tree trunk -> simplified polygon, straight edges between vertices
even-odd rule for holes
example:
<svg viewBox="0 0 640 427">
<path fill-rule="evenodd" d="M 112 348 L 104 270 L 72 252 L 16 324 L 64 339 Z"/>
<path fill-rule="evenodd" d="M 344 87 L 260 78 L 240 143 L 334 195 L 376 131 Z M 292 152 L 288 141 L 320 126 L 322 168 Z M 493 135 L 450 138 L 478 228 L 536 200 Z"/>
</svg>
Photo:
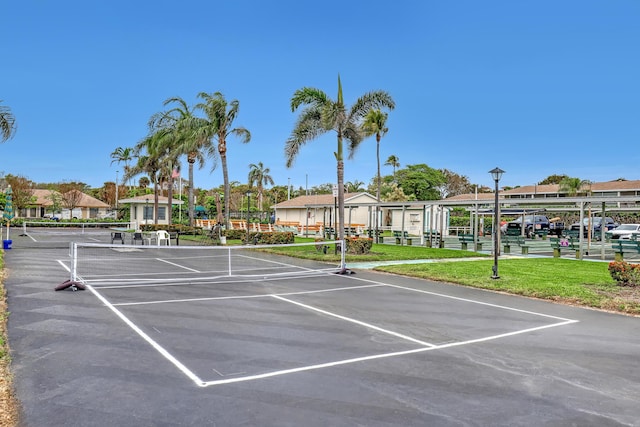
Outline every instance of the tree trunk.
<svg viewBox="0 0 640 427">
<path fill-rule="evenodd" d="M 172 225 L 172 210 L 173 188 L 173 171 L 172 171 L 168 181 L 168 195 L 167 193 L 168 200 L 167 205 L 168 225 Z"/>
<path fill-rule="evenodd" d="M 193 170 L 195 158 L 189 158 L 188 161 L 189 186 L 188 195 L 188 205 L 189 225 L 194 227 L 194 210 L 193 195 L 194 181 Z"/>
<path fill-rule="evenodd" d="M 220 154 L 222 167 L 223 171 L 224 189 L 224 222 L 226 229 L 229 229 L 229 219 L 228 215 L 229 211 L 230 196 L 230 192 L 228 176 L 227 160 L 226 156 L 226 152 Z"/>
</svg>

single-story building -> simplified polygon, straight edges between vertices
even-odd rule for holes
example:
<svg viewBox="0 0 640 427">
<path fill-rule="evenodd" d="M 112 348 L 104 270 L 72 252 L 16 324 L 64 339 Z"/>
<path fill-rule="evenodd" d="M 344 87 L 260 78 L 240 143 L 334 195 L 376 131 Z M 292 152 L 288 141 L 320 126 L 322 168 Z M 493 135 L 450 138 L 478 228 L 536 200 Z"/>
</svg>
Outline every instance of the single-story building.
<svg viewBox="0 0 640 427">
<path fill-rule="evenodd" d="M 155 199 L 153 194 L 148 194 L 125 199 L 118 200 L 118 205 L 126 204 L 130 204 L 130 218 L 131 222 L 135 222 L 139 225 L 150 224 L 156 224 L 156 219 L 154 215 L 154 203 Z M 167 210 L 169 198 L 165 196 L 159 196 L 158 201 L 157 224 L 169 224 L 169 218 Z M 182 205 L 184 202 L 178 199 L 172 199 L 172 205 Z"/>
<path fill-rule="evenodd" d="M 111 209 L 110 205 L 89 195 L 81 192 L 77 192 L 77 196 L 73 197 L 74 209 L 65 208 L 63 201 L 60 212 L 53 212 L 54 199 L 63 200 L 63 196 L 58 192 L 54 190 L 42 189 L 34 189 L 32 195 L 33 201 L 29 207 L 20 209 L 16 216 L 22 218 L 43 218 L 47 214 L 51 214 L 59 216 L 63 219 L 87 219 L 100 218 L 106 215 Z"/>
</svg>

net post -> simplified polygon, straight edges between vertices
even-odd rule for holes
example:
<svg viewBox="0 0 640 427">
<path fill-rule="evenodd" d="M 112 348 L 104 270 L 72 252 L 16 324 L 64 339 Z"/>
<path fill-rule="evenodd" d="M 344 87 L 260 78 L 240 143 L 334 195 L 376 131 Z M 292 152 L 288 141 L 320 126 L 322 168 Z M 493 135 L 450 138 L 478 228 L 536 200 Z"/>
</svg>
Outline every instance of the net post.
<svg viewBox="0 0 640 427">
<path fill-rule="evenodd" d="M 342 270 L 346 270 L 346 240 L 341 240 L 341 262 L 340 269 Z"/>
<path fill-rule="evenodd" d="M 228 256 L 228 275 L 231 276 L 232 276 L 232 271 L 231 254 L 231 247 L 229 247 L 227 248 Z"/>
<path fill-rule="evenodd" d="M 77 276 L 77 242 L 71 242 L 70 245 L 71 269 L 70 267 L 70 280 L 75 283 Z"/>
</svg>

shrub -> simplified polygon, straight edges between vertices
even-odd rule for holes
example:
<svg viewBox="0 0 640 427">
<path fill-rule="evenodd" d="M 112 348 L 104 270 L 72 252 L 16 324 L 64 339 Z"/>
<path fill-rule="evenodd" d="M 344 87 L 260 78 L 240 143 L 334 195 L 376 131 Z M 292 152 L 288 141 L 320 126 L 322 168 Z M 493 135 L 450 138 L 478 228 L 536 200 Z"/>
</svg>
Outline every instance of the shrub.
<svg viewBox="0 0 640 427">
<path fill-rule="evenodd" d="M 640 264 L 630 264 L 624 261 L 617 261 L 609 263 L 608 269 L 613 280 L 620 286 L 636 286 L 640 285 Z"/>
<path fill-rule="evenodd" d="M 346 252 L 350 254 L 368 254 L 372 247 L 373 239 L 369 238 L 349 237 L 350 238 L 345 238 L 346 246 Z"/>
<path fill-rule="evenodd" d="M 253 244 L 285 244 L 294 243 L 295 237 L 292 232 L 249 232 L 249 242 Z M 228 230 L 231 231 L 241 231 L 243 235 L 237 238 L 241 239 L 246 244 L 247 235 L 246 231 L 238 230 Z"/>
</svg>

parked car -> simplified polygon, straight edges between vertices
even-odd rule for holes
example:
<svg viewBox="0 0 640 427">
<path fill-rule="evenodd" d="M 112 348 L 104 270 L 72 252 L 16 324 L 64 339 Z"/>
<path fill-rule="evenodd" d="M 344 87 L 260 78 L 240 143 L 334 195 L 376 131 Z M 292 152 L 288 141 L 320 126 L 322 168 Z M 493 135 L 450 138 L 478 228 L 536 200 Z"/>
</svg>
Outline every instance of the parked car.
<svg viewBox="0 0 640 427">
<path fill-rule="evenodd" d="M 584 237 L 587 237 L 589 232 L 589 224 L 591 224 L 591 236 L 596 239 L 601 239 L 602 217 L 593 217 L 591 218 L 583 218 L 583 229 Z M 604 223 L 605 225 L 605 231 L 612 230 L 620 225 L 610 217 L 605 217 Z M 574 231 L 580 231 L 580 222 L 577 222 L 571 225 L 570 229 Z"/>
<path fill-rule="evenodd" d="M 609 239 L 615 240 L 616 239 L 629 239 L 636 238 L 640 237 L 640 224 L 622 224 L 617 227 L 611 230 L 606 232 L 605 236 Z"/>
<path fill-rule="evenodd" d="M 59 214 L 57 214 L 47 213 L 43 215 L 43 218 L 55 221 L 59 221 L 60 219 L 60 218 Z"/>
<path fill-rule="evenodd" d="M 563 231 L 565 227 L 564 222 L 561 221 L 561 218 L 557 217 L 556 217 L 549 220 L 550 224 L 549 225 L 549 234 L 551 235 L 555 235 L 559 237 L 561 236 Z"/>
<path fill-rule="evenodd" d="M 534 233 L 534 225 L 533 223 L 535 219 L 535 230 L 549 230 L 550 226 L 549 220 L 546 216 L 542 215 L 529 215 L 525 217 L 525 233 L 524 233 L 526 237 L 532 237 Z M 508 223 L 506 229 L 506 234 L 511 235 L 518 235 L 522 234 L 521 228 L 522 224 L 522 217 L 520 217 L 515 220 Z"/>
</svg>

